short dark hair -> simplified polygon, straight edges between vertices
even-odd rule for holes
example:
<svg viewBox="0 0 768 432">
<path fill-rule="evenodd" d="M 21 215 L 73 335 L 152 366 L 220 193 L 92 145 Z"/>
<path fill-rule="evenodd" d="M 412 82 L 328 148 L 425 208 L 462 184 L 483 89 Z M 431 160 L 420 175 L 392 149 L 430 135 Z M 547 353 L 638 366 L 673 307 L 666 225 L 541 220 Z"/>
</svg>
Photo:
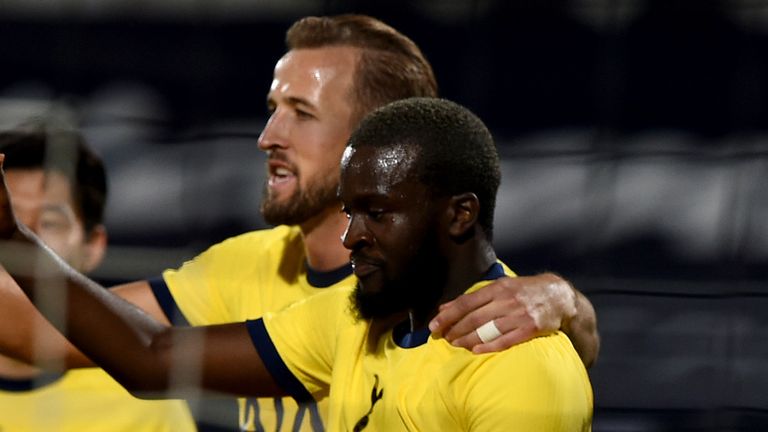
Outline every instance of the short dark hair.
<svg viewBox="0 0 768 432">
<path fill-rule="evenodd" d="M 349 143 L 350 147 L 371 146 L 383 147 L 408 146 L 416 149 L 415 175 L 437 196 L 449 196 L 467 192 L 475 193 L 480 202 L 478 223 L 484 229 L 488 239 L 492 239 L 493 219 L 496 197 L 501 178 L 499 156 L 491 134 L 483 122 L 474 114 L 463 106 L 444 99 L 430 98 L 412 98 L 391 103 L 374 111 L 365 118 L 351 137 Z"/>
<path fill-rule="evenodd" d="M 369 16 L 352 14 L 318 17 L 305 17 L 295 22 L 288 30 L 286 36 L 286 45 L 288 49 L 319 48 L 338 46 L 354 47 L 361 50 L 361 55 L 356 68 L 353 92 L 354 106 L 352 120 L 354 126 L 369 112 L 392 101 L 412 97 L 437 97 L 438 89 L 432 68 L 419 48 L 412 40 L 385 23 Z"/>
<path fill-rule="evenodd" d="M 95 227 L 103 222 L 104 212 L 107 196 L 107 186 L 105 169 L 102 161 L 88 146 L 83 136 L 78 131 L 52 128 L 41 125 L 34 125 L 28 127 L 4 131 L 0 131 L 0 153 L 5 153 L 4 169 L 42 169 L 47 172 L 54 171 L 62 174 L 69 180 L 76 211 L 82 219 L 86 234 L 90 233 Z"/>
</svg>

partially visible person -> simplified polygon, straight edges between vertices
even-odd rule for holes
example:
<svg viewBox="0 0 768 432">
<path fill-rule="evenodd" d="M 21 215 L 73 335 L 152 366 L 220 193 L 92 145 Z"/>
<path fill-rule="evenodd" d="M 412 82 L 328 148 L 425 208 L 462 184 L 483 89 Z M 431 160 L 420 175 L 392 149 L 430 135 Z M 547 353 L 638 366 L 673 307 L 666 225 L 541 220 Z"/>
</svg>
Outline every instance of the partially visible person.
<svg viewBox="0 0 768 432">
<path fill-rule="evenodd" d="M 130 283 L 115 288 L 115 293 L 135 304 L 163 324 L 179 323 L 197 326 L 240 321 L 283 309 L 292 303 L 354 280 L 348 252 L 339 240 L 347 224 L 337 195 L 340 159 L 352 131 L 366 114 L 389 102 L 415 96 L 437 97 L 438 88 L 431 66 L 417 45 L 403 34 L 379 20 L 363 15 L 308 17 L 295 21 L 286 34 L 287 53 L 277 62 L 266 100 L 270 116 L 257 145 L 268 154 L 268 177 L 261 209 L 264 219 L 275 228 L 251 232 L 225 240 L 181 266 L 153 279 Z M 529 277 L 499 279 L 481 293 L 473 293 L 450 304 L 436 316 L 431 329 L 457 345 L 480 352 L 505 349 L 524 340 L 564 328 L 588 365 L 596 358 L 599 344 L 594 312 L 587 299 L 565 281 L 551 273 Z M 297 405 L 291 398 L 240 399 L 239 427 L 243 430 L 322 430 L 324 402 Z M 26 360 L 32 351 L 28 337 L 19 332 L 9 332 L 0 312 L 0 352 Z M 60 338 L 37 349 L 40 356 L 59 358 L 65 345 L 67 366 L 85 366 L 92 363 Z M 1 294 L 0 309 L 13 310 L 17 321 L 29 322 L 37 312 Z M 481 341 L 476 328 L 492 329 Z"/>
<path fill-rule="evenodd" d="M 0 153 L 6 154 L 5 175 L 17 217 L 75 270 L 87 273 L 97 267 L 102 260 L 107 246 L 107 234 L 102 221 L 107 195 L 105 171 L 102 162 L 87 146 L 82 136 L 70 130 L 48 130 L 40 123 L 24 128 L 0 132 Z M 125 431 L 191 431 L 195 429 L 186 403 L 179 401 L 145 401 L 133 397 L 102 370 L 93 368 L 75 370 L 67 372 L 44 372 L 33 366 L 0 356 L 0 431 L 18 432 L 61 431 L 81 432 Z M 0 285 L 15 284 L 6 272 L 0 272 Z"/>
<path fill-rule="evenodd" d="M 569 339 L 560 332 L 538 337 L 501 352 L 478 355 L 431 336 L 427 326 L 441 304 L 469 291 L 482 290 L 493 280 L 514 274 L 498 261 L 492 246 L 493 214 L 501 174 L 495 144 L 483 122 L 462 106 L 438 98 L 412 98 L 389 104 L 369 114 L 352 136 L 342 159 L 339 194 L 348 221 L 343 238 L 358 280 L 315 295 L 282 311 L 257 320 L 206 327 L 181 328 L 163 325 L 65 266 L 24 227 L 15 221 L 6 195 L 0 190 L 0 237 L 24 256 L 14 261 L 14 254 L 0 253 L 0 259 L 30 297 L 52 294 L 35 288 L 51 277 L 64 281 L 54 293 L 67 296 L 66 304 L 43 310 L 48 317 L 62 310 L 73 312 L 58 327 L 68 329 L 71 340 L 128 388 L 138 392 L 170 392 L 174 368 L 187 369 L 200 364 L 200 384 L 213 390 L 261 396 L 291 395 L 300 400 L 329 399 L 328 429 L 333 431 L 396 430 L 445 431 L 591 431 L 593 396 L 586 369 Z M 189 380 L 177 389 L 182 393 L 198 382 Z"/>
</svg>

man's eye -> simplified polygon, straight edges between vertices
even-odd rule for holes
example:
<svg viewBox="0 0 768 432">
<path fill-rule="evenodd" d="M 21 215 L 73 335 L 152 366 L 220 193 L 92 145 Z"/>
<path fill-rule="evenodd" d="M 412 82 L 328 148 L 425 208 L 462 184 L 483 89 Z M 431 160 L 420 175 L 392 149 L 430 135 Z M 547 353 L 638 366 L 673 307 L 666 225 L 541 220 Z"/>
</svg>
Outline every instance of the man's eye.
<svg viewBox="0 0 768 432">
<path fill-rule="evenodd" d="M 69 228 L 69 224 L 65 220 L 55 219 L 48 219 L 42 218 L 38 223 L 40 230 L 47 231 L 61 231 L 65 230 Z"/>
<path fill-rule="evenodd" d="M 300 119 L 309 119 L 314 118 L 314 116 L 306 111 L 296 109 L 296 116 Z"/>
<path fill-rule="evenodd" d="M 368 213 L 369 217 L 373 220 L 377 220 L 375 221 L 381 220 L 385 212 L 382 210 L 369 210 Z"/>
</svg>

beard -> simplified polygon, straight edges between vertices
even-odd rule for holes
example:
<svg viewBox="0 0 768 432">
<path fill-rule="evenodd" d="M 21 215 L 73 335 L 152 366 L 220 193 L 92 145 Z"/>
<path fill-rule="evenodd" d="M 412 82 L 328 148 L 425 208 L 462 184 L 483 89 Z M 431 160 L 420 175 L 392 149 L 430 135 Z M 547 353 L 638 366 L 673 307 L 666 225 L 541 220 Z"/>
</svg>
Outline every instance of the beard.
<svg viewBox="0 0 768 432">
<path fill-rule="evenodd" d="M 317 215 L 330 206 L 337 202 L 338 180 L 332 177 L 320 178 L 305 189 L 298 185 L 293 195 L 283 202 L 279 202 L 274 196 L 270 194 L 268 185 L 265 183 L 260 209 L 265 222 L 273 226 L 282 225 L 298 225 Z"/>
<path fill-rule="evenodd" d="M 407 311 L 412 311 L 415 318 L 419 320 L 426 320 L 436 308 L 440 299 L 443 295 L 447 277 L 447 264 L 445 259 L 439 256 L 435 247 L 430 246 L 426 243 L 422 243 L 420 250 L 412 259 L 408 260 L 408 266 L 398 276 L 386 278 L 380 290 L 374 292 L 366 291 L 359 281 L 350 296 L 352 310 L 357 320 L 371 320 L 377 318 L 384 318 Z"/>
</svg>

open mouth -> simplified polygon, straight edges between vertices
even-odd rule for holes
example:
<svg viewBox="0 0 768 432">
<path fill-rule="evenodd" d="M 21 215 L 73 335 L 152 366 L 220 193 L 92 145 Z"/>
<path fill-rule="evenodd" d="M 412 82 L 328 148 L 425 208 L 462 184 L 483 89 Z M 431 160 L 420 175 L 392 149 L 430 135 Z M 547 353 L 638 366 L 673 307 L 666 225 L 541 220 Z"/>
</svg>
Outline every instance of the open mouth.
<svg viewBox="0 0 768 432">
<path fill-rule="evenodd" d="M 295 174 L 291 171 L 286 168 L 281 167 L 274 169 L 270 169 L 270 173 L 269 182 L 270 186 L 274 186 L 286 183 L 296 178 Z"/>
<path fill-rule="evenodd" d="M 293 183 L 296 181 L 296 173 L 292 166 L 285 161 L 277 159 L 271 159 L 268 163 L 268 171 L 269 173 L 268 184 L 270 188 L 280 188 Z"/>
</svg>

